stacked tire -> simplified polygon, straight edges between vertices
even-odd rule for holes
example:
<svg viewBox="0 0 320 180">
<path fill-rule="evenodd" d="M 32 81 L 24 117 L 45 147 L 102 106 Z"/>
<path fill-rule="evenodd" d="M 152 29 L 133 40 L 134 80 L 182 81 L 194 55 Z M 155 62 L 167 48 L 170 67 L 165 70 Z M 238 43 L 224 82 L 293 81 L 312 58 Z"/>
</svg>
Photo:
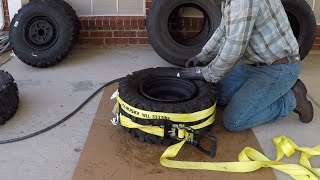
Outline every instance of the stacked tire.
<svg viewBox="0 0 320 180">
<path fill-rule="evenodd" d="M 76 14 L 76 13 L 69 4 L 62 0 L 34 0 L 21 8 L 12 20 L 10 27 L 10 42 L 17 57 L 30 66 L 43 68 L 52 66 L 62 61 L 68 54 L 78 39 L 80 30 L 80 23 Z"/>
<path fill-rule="evenodd" d="M 191 57 L 196 55 L 200 52 L 202 48 L 211 37 L 220 23 L 221 15 L 220 4 L 216 3 L 218 1 L 212 0 L 153 0 L 153 1 L 147 21 L 147 28 L 150 42 L 156 52 L 165 60 L 175 65 L 184 66 L 185 62 Z M 316 20 L 312 9 L 305 0 L 281 0 L 286 11 L 294 33 L 299 43 L 300 49 L 300 54 L 303 60 L 311 49 L 315 40 L 316 34 Z M 185 41 L 178 41 L 171 35 L 169 30 L 170 24 L 169 20 L 171 15 L 180 7 L 191 7 L 199 10 L 203 13 L 204 19 L 203 29 L 194 37 Z"/>
<path fill-rule="evenodd" d="M 183 113 L 185 114 L 192 113 L 207 109 L 213 106 L 216 101 L 215 87 L 210 83 L 199 80 L 194 80 L 190 81 L 177 78 L 177 73 L 182 70 L 178 68 L 151 68 L 135 72 L 131 75 L 128 75 L 119 85 L 119 95 L 121 99 L 130 105 L 139 109 L 154 112 L 177 113 Z M 127 132 L 129 132 L 132 137 L 138 138 L 139 141 L 154 144 L 161 144 L 167 146 L 176 143 L 177 139 L 172 139 L 169 134 L 165 134 L 164 138 L 149 134 L 138 129 L 130 129 L 126 128 Z M 121 113 L 135 122 L 142 125 L 148 125 L 164 127 L 166 132 L 172 127 L 173 122 L 168 120 L 161 119 L 157 120 L 141 119 L 134 117 L 122 110 Z M 208 126 L 198 130 L 202 132 L 209 132 L 212 126 Z M 190 126 L 204 122 L 207 118 L 194 123 L 186 123 L 186 125 Z"/>
<path fill-rule="evenodd" d="M 6 124 L 5 123 L 5 122 L 13 117 L 16 112 L 18 108 L 19 100 L 18 93 L 18 89 L 16 84 L 14 81 L 13 77 L 7 72 L 5 72 L 1 70 L 0 73 L 0 125 Z"/>
<path fill-rule="evenodd" d="M 305 0 L 281 0 L 284 7 L 287 13 L 289 21 L 291 25 L 294 34 L 298 41 L 300 49 L 300 54 L 303 60 L 306 56 L 307 56 L 310 51 L 311 50 L 316 38 L 317 34 L 317 24 L 315 16 L 313 10 Z"/>
</svg>

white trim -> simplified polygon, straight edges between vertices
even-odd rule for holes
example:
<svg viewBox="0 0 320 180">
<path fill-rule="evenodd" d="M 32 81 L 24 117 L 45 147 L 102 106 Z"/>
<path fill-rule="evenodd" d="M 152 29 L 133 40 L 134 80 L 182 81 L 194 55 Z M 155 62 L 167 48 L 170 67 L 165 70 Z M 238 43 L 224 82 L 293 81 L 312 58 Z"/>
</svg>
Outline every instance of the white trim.
<svg viewBox="0 0 320 180">
<path fill-rule="evenodd" d="M 91 14 L 94 14 L 94 6 L 93 3 L 94 5 L 93 0 L 91 0 Z"/>
<path fill-rule="evenodd" d="M 143 13 L 145 17 L 146 15 L 146 0 L 143 0 Z"/>
<path fill-rule="evenodd" d="M 3 1 L 0 1 L 0 30 L 2 30 L 4 28 L 5 24 L 4 14 L 3 5 Z"/>
<path fill-rule="evenodd" d="M 91 14 L 86 14 L 88 15 L 84 14 L 83 14 L 77 16 L 146 16 L 146 0 L 143 0 L 142 5 L 143 9 L 142 14 L 120 14 L 120 9 L 119 0 L 115 0 L 116 2 L 116 14 L 94 14 L 95 9 L 94 6 L 94 0 L 90 0 L 91 2 Z"/>
<path fill-rule="evenodd" d="M 134 14 L 106 14 L 92 15 L 93 14 L 86 15 L 80 14 L 82 15 L 78 15 L 78 17 L 89 17 L 104 16 L 134 16 L 141 17 L 145 17 L 145 15 L 141 14 L 140 15 Z"/>
<path fill-rule="evenodd" d="M 116 13 L 119 14 L 119 0 L 116 0 Z"/>
<path fill-rule="evenodd" d="M 10 21 L 22 6 L 23 5 L 28 3 L 30 1 L 28 0 L 9 0 L 7 1 L 8 5 L 10 19 Z"/>
<path fill-rule="evenodd" d="M 315 4 L 316 0 L 314 0 L 313 3 L 313 7 L 312 8 L 314 12 L 315 9 Z"/>
</svg>

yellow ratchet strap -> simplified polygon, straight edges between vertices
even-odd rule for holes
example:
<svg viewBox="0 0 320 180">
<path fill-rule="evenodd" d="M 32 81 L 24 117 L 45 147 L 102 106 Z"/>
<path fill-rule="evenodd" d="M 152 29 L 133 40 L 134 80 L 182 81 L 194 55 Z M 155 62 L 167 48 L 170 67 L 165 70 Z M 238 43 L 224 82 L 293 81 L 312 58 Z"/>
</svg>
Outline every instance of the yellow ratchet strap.
<svg viewBox="0 0 320 180">
<path fill-rule="evenodd" d="M 147 133 L 162 137 L 164 137 L 164 128 L 158 127 L 160 126 L 155 126 L 141 125 L 134 122 L 129 118 L 123 115 L 120 115 L 120 122 L 122 126 L 129 128 L 136 128 Z M 198 124 L 199 125 L 190 126 L 191 129 L 197 130 L 205 127 L 211 125 L 214 121 L 214 115 L 212 115 L 212 116 L 202 123 Z M 187 131 L 183 129 L 179 129 L 178 138 L 182 139 L 186 137 L 185 134 Z"/>
<path fill-rule="evenodd" d="M 239 162 L 196 162 L 178 161 L 167 159 L 170 158 L 174 158 L 178 153 L 186 141 L 186 139 L 178 143 L 167 148 L 160 158 L 160 163 L 164 166 L 170 168 L 185 169 L 204 170 L 208 170 L 228 172 L 240 172 L 242 173 L 255 171 L 262 168 L 273 168 L 289 175 L 293 178 L 299 180 L 317 180 L 320 175 L 320 168 L 312 168 L 309 159 L 313 156 L 320 155 L 320 145 L 314 148 L 299 147 L 288 138 L 284 136 L 276 137 L 273 140 L 277 150 L 277 160 L 273 161 L 269 159 L 258 151 L 252 148 L 248 147 L 242 150 L 238 156 Z M 301 151 L 300 164 L 285 164 L 279 161 L 285 156 L 290 157 L 296 151 Z"/>
<path fill-rule="evenodd" d="M 299 180 L 317 180 L 320 175 L 320 168 L 313 168 L 310 163 L 309 158 L 320 155 L 320 145 L 313 148 L 303 147 L 298 146 L 288 138 L 284 136 L 281 136 L 273 138 L 273 142 L 277 150 L 277 160 L 271 160 L 261 153 L 253 148 L 247 147 L 242 150 L 238 156 L 239 162 L 194 162 L 170 160 L 169 158 L 175 158 L 184 144 L 189 140 L 190 133 L 183 129 L 179 129 L 178 134 L 178 138 L 182 139 L 182 141 L 176 144 L 169 146 L 160 158 L 160 163 L 164 166 L 169 168 L 203 170 L 208 170 L 228 172 L 240 172 L 242 173 L 255 171 L 262 168 L 272 168 L 287 174 L 293 178 Z M 126 103 L 117 95 L 117 100 L 123 110 L 127 113 L 135 117 L 143 119 L 166 119 L 178 123 L 195 122 L 207 118 L 207 120 L 200 124 L 190 127 L 195 130 L 205 127 L 213 123 L 215 119 L 215 111 L 216 105 L 208 109 L 190 114 L 179 114 L 156 112 L 151 112 L 135 108 Z M 134 122 L 129 118 L 120 114 L 120 122 L 122 126 L 129 128 L 137 128 L 147 133 L 162 137 L 164 137 L 164 128 L 155 126 L 141 125 Z M 300 164 L 286 164 L 279 161 L 285 156 L 290 157 L 297 151 L 301 151 Z"/>
<path fill-rule="evenodd" d="M 213 106 L 205 110 L 193 113 L 187 114 L 172 113 L 154 112 L 147 111 L 138 109 L 134 107 L 133 107 L 125 102 L 118 96 L 116 98 L 118 103 L 125 112 L 137 118 L 144 119 L 164 119 L 169 120 L 175 122 L 183 123 L 194 122 L 204 119 L 208 117 L 214 113 L 216 108 L 216 104 Z"/>
</svg>

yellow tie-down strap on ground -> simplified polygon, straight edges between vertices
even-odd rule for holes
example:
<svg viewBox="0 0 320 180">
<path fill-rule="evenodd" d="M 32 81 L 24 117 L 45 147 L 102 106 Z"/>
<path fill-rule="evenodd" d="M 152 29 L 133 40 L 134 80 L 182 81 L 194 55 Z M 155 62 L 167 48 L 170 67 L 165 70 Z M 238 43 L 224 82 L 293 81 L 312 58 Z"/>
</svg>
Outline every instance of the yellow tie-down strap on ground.
<svg viewBox="0 0 320 180">
<path fill-rule="evenodd" d="M 253 148 L 247 147 L 241 151 L 238 156 L 239 162 L 196 162 L 178 161 L 167 159 L 170 158 L 174 158 L 178 153 L 186 141 L 186 139 L 178 143 L 167 148 L 160 158 L 160 163 L 164 166 L 170 168 L 186 169 L 203 170 L 210 170 L 228 172 L 252 172 L 262 168 L 273 168 L 289 175 L 295 179 L 300 180 L 317 180 L 320 175 L 320 168 L 312 168 L 312 167 L 308 159 L 314 156 L 320 155 L 320 145 L 314 148 L 299 147 L 288 138 L 284 136 L 276 137 L 273 140 L 277 150 L 277 160 L 273 161 L 269 159 L 261 153 Z M 301 151 L 300 164 L 285 164 L 279 161 L 285 156 L 290 157 L 296 151 Z M 186 137 L 188 136 L 186 133 Z"/>
<path fill-rule="evenodd" d="M 160 158 L 160 163 L 164 166 L 169 168 L 203 170 L 209 170 L 227 172 L 237 172 L 241 173 L 252 172 L 264 168 L 272 168 L 287 174 L 293 178 L 299 180 L 317 180 L 320 175 L 320 168 L 313 168 L 310 163 L 309 158 L 320 155 L 320 145 L 313 148 L 303 147 L 298 147 L 295 143 L 285 136 L 281 136 L 273 138 L 273 142 L 277 150 L 277 160 L 271 160 L 261 153 L 253 148 L 247 147 L 242 150 L 238 156 L 239 162 L 194 162 L 170 160 L 169 158 L 175 158 L 182 147 L 190 138 L 190 133 L 183 129 L 179 130 L 178 137 L 183 140 L 176 144 L 169 146 Z M 209 117 L 205 122 L 190 127 L 195 130 L 208 126 L 214 122 L 215 108 L 215 104 L 213 107 L 206 110 L 190 114 L 177 114 L 145 111 L 133 107 L 122 101 L 120 97 L 117 97 L 117 100 L 123 110 L 134 117 L 145 119 L 162 119 L 158 116 L 162 116 L 169 120 L 182 123 L 189 122 L 194 122 Z M 120 122 L 122 126 L 129 128 L 137 128 L 147 133 L 163 137 L 165 132 L 163 128 L 156 126 L 151 126 L 141 125 L 134 122 L 129 118 L 123 115 L 120 115 Z M 279 161 L 285 156 L 290 157 L 297 151 L 301 151 L 300 164 L 286 164 Z M 181 116 L 187 119 L 182 120 Z"/>
</svg>

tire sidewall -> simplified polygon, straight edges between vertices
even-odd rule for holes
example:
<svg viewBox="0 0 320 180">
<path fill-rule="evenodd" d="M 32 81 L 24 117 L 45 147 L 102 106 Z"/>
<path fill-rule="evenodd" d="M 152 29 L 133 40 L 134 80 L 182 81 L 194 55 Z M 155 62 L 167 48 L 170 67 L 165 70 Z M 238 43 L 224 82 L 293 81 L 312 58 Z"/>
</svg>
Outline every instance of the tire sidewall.
<svg viewBox="0 0 320 180">
<path fill-rule="evenodd" d="M 14 20 L 13 24 L 18 24 L 11 27 L 12 28 L 11 35 L 15 37 L 12 39 L 12 43 L 16 52 L 26 58 L 34 59 L 35 57 L 38 59 L 46 59 L 49 57 L 55 56 L 62 51 L 62 45 L 70 43 L 69 40 L 72 35 L 72 31 L 70 31 L 70 27 L 71 29 L 73 24 L 70 20 L 66 18 L 64 14 L 60 12 L 56 7 L 48 5 L 44 6 L 38 2 L 27 7 L 22 11 L 18 14 Z M 26 27 L 25 22 L 27 22 L 30 17 L 38 15 L 43 14 L 53 18 L 58 26 L 57 29 L 59 36 L 54 44 L 49 48 L 45 50 L 36 50 L 32 48 L 25 42 L 24 33 Z M 19 22 L 24 22 L 23 24 Z"/>
<path fill-rule="evenodd" d="M 216 100 L 214 89 L 213 85 L 209 83 L 202 81 L 192 81 L 196 86 L 198 90 L 197 94 L 191 99 L 187 100 L 183 102 L 170 103 L 164 102 L 158 102 L 147 98 L 142 95 L 139 90 L 140 85 L 144 80 L 149 79 L 161 77 L 176 77 L 177 73 L 180 69 L 176 68 L 153 68 L 149 69 L 143 70 L 134 73 L 128 76 L 124 80 L 120 82 L 119 87 L 119 95 L 122 99 L 122 100 L 130 105 L 139 109 L 144 110 L 156 112 L 179 113 L 191 113 L 196 112 L 207 109 L 211 107 L 215 104 Z M 130 133 L 132 137 L 137 137 L 139 141 L 146 142 L 152 144 L 161 144 L 167 146 L 171 144 L 177 143 L 177 139 L 170 138 L 170 134 L 167 134 L 163 137 L 156 136 L 142 131 L 138 129 L 123 128 Z M 174 123 L 171 120 L 157 119 L 150 120 L 146 119 L 140 119 L 130 115 L 120 108 L 120 113 L 128 117 L 133 121 L 139 124 L 144 125 L 160 126 L 165 128 L 167 132 L 171 128 Z M 184 123 L 185 125 L 190 126 L 205 122 L 204 121 L 208 119 L 206 118 L 196 122 Z M 199 129 L 197 131 L 206 132 L 211 129 L 212 125 Z"/>
<path fill-rule="evenodd" d="M 18 91 L 17 85 L 14 83 L 14 79 L 13 78 L 9 73 L 2 71 L 0 71 L 0 124 L 2 125 L 7 121 L 13 117 L 16 112 L 17 111 L 19 102 Z"/>
<path fill-rule="evenodd" d="M 300 32 L 299 34 L 299 38 L 297 38 L 298 44 L 299 42 L 301 60 L 302 59 L 304 59 L 308 54 L 312 48 L 313 45 L 315 40 L 316 34 L 316 20 L 313 11 L 310 6 L 309 6 L 305 0 L 281 0 L 284 7 L 286 11 L 295 16 L 296 19 L 298 20 Z"/>
<path fill-rule="evenodd" d="M 147 26 L 150 42 L 159 55 L 171 63 L 176 65 L 183 66 L 186 60 L 190 57 L 194 56 L 200 52 L 202 48 L 211 37 L 216 29 L 220 25 L 221 13 L 220 6 L 212 1 L 204 0 L 196 0 L 198 1 L 190 0 L 166 1 L 159 0 L 155 0 L 152 5 L 148 18 L 147 22 Z M 172 38 L 170 34 L 167 26 L 169 17 L 171 13 L 177 6 L 190 3 L 188 4 L 194 4 L 202 8 L 206 13 L 205 13 L 208 19 L 210 29 L 208 35 L 202 39 L 202 42 L 194 46 L 185 46 L 178 43 Z"/>
<path fill-rule="evenodd" d="M 68 12 L 63 3 L 59 3 L 59 1 L 34 1 L 24 6 L 23 6 L 15 16 L 11 23 L 10 30 L 10 40 L 13 50 L 18 57 L 24 62 L 29 65 L 36 67 L 48 67 L 56 64 L 62 60 L 68 53 L 73 45 L 75 41 L 76 34 L 75 28 L 77 28 L 75 22 L 76 19 Z M 43 15 L 52 18 L 55 22 L 57 26 L 56 29 L 58 33 L 58 37 L 52 46 L 44 50 L 37 50 L 29 46 L 24 37 L 25 30 L 27 22 L 30 17 L 39 16 Z"/>
<path fill-rule="evenodd" d="M 143 110 L 160 112 L 175 113 L 190 113 L 199 111 L 210 108 L 215 102 L 215 93 L 214 88 L 212 84 L 197 80 L 192 81 L 197 88 L 197 92 L 194 97 L 186 101 L 173 103 L 159 102 L 149 99 L 143 96 L 139 91 L 140 86 L 141 82 L 158 77 L 176 77 L 177 73 L 182 69 L 176 68 L 151 68 L 133 74 L 128 76 L 124 81 L 120 83 L 119 93 L 121 98 L 126 101 L 129 100 L 128 104 L 132 106 L 136 106 L 138 104 L 134 103 L 139 101 L 137 109 L 138 108 Z"/>
</svg>

